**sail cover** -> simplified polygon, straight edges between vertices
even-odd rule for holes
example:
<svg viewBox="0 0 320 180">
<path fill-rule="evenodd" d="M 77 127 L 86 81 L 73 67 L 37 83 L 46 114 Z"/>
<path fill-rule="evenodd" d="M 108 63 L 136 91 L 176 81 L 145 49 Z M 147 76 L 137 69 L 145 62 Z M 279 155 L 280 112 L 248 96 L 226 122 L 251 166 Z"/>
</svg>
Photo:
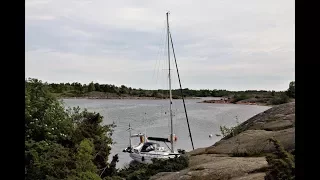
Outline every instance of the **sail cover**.
<svg viewBox="0 0 320 180">
<path fill-rule="evenodd" d="M 151 140 L 164 142 L 170 142 L 167 138 L 153 137 L 149 137 L 146 139 Z"/>
</svg>

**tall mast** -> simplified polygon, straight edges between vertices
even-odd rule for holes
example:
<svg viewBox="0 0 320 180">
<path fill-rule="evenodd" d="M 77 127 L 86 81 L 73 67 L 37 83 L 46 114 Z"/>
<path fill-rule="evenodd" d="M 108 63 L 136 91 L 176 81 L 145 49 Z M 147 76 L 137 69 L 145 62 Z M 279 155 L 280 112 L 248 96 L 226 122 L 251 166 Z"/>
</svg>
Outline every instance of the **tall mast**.
<svg viewBox="0 0 320 180">
<path fill-rule="evenodd" d="M 171 74 L 170 70 L 171 72 L 170 65 L 170 47 L 169 42 L 170 44 L 169 28 L 169 19 L 168 21 L 169 12 L 166 13 L 167 19 L 167 30 L 168 46 L 168 56 L 169 72 L 169 90 L 170 106 L 170 114 L 171 130 L 170 138 L 171 146 L 171 152 L 174 153 L 173 140 L 173 129 L 172 112 L 172 100 L 171 83 Z"/>
<path fill-rule="evenodd" d="M 180 88 L 180 90 L 183 102 L 184 108 L 185 113 L 188 127 L 189 133 L 190 138 L 192 147 L 194 151 L 194 146 L 192 138 L 192 136 L 189 123 L 186 107 L 184 99 L 184 95 L 183 94 L 181 82 L 179 73 L 178 68 L 176 57 L 174 49 L 174 47 L 172 37 L 170 32 L 170 36 L 172 48 L 174 58 L 177 72 Z"/>
</svg>

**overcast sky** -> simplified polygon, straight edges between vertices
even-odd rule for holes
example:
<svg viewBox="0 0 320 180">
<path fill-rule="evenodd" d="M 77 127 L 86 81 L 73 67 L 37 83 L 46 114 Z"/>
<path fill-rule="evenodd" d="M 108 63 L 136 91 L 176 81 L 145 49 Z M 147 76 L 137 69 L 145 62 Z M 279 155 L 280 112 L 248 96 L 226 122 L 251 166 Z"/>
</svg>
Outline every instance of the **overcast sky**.
<svg viewBox="0 0 320 180">
<path fill-rule="evenodd" d="M 40 79 L 49 82 L 79 82 L 84 83 L 95 82 L 151 89 L 166 88 L 165 75 L 168 69 L 165 45 L 166 41 L 165 27 L 166 11 L 170 11 L 170 26 L 183 87 L 195 89 L 214 89 L 245 90 L 249 89 L 284 90 L 288 88 L 289 82 L 295 79 L 295 6 L 293 0 L 199 0 L 195 1 L 187 0 L 91 0 L 26 0 L 25 50 L 26 60 L 26 76 Z M 173 88 L 178 88 L 176 72 L 172 71 L 174 76 L 173 81 Z"/>
</svg>

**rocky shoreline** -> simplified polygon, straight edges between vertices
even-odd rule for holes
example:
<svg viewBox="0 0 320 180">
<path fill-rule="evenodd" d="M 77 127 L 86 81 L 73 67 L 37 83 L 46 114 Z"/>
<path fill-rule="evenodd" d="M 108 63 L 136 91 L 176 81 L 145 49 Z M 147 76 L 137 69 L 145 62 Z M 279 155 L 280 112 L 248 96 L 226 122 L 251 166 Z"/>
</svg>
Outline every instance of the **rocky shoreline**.
<svg viewBox="0 0 320 180">
<path fill-rule="evenodd" d="M 220 179 L 243 180 L 247 180 L 251 179 L 258 180 L 264 180 L 268 166 L 268 162 L 266 160 L 266 154 L 274 152 L 276 148 L 267 140 L 270 138 L 274 138 L 279 141 L 286 151 L 294 151 L 295 147 L 295 102 L 293 102 L 275 106 L 249 119 L 238 126 L 236 134 L 232 137 L 228 136 L 225 137 L 211 146 L 206 148 L 199 148 L 193 151 L 187 153 L 189 157 L 189 168 L 176 172 L 167 172 L 159 173 L 149 179 L 169 180 L 178 179 L 184 180 L 191 179 L 209 179 L 216 180 Z"/>
<path fill-rule="evenodd" d="M 209 103 L 224 104 L 236 104 L 251 105 L 264 105 L 266 104 L 254 102 L 243 101 L 239 101 L 234 103 L 230 100 L 228 99 L 222 99 L 220 100 L 205 100 L 199 103 Z"/>
</svg>

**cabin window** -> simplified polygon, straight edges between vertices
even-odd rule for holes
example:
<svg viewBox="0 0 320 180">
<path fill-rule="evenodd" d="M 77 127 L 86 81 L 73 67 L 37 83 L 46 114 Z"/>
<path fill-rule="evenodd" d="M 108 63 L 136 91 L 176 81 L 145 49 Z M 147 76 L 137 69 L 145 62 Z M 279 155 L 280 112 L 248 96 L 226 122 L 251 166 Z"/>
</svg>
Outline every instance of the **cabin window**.
<svg viewBox="0 0 320 180">
<path fill-rule="evenodd" d="M 157 144 L 146 143 L 143 147 L 142 146 L 141 152 L 145 152 L 154 151 L 155 149 L 156 146 L 157 148 Z"/>
</svg>

